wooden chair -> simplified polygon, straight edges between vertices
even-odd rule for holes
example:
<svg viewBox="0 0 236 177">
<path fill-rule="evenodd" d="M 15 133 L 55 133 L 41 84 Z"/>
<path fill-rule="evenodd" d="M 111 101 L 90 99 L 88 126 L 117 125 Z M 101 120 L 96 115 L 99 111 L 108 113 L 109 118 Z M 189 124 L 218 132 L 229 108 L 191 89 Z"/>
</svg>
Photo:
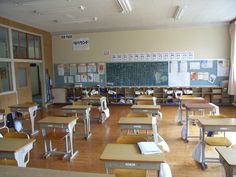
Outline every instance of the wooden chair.
<svg viewBox="0 0 236 177">
<path fill-rule="evenodd" d="M 0 127 L 0 138 L 3 138 L 5 134 L 9 132 L 9 128 L 7 127 Z"/>
<path fill-rule="evenodd" d="M 116 177 L 146 177 L 146 170 L 129 169 L 114 169 L 113 172 L 114 173 Z M 120 136 L 117 140 L 116 142 L 120 144 L 136 144 L 137 142 L 146 141 L 148 140 L 144 137 L 136 135 L 123 135 L 125 136 Z"/>
<path fill-rule="evenodd" d="M 4 134 L 3 138 L 19 138 L 26 139 L 30 139 L 29 135 L 25 133 L 9 132 L 8 132 Z M 6 159 L 0 159 L 0 165 L 6 165 L 17 166 L 17 161 L 12 159 L 8 159 L 4 158 Z M 25 165 L 26 164 L 29 162 L 30 157 L 30 153 L 28 152 L 26 157 L 24 161 Z"/>
</svg>

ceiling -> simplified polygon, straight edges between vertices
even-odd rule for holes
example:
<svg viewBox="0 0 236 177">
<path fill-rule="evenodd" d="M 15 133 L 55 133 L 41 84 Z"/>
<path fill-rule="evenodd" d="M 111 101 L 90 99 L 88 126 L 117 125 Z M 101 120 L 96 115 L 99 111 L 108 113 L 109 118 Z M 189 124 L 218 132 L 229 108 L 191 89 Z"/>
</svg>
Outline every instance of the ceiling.
<svg viewBox="0 0 236 177">
<path fill-rule="evenodd" d="M 71 33 L 107 31 L 125 30 L 144 29 L 148 29 L 162 27 L 185 26 L 216 24 L 228 23 L 236 17 L 236 0 L 130 0 L 130 2 L 132 9 L 131 13 L 121 13 L 121 8 L 116 0 L 0 0 L 0 16 L 8 18 L 26 24 L 45 30 L 54 34 Z M 176 10 L 176 6 L 180 6 L 184 8 L 184 12 L 182 16 L 179 20 L 174 20 L 173 16 Z"/>
</svg>

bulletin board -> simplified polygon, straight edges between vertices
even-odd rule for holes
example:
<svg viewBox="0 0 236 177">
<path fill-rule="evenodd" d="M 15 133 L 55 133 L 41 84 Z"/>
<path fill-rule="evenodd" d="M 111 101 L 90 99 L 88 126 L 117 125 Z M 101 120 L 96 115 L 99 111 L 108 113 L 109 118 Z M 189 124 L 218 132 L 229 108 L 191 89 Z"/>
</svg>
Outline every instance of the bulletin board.
<svg viewBox="0 0 236 177">
<path fill-rule="evenodd" d="M 71 63 L 67 64 L 54 64 L 54 83 L 55 87 L 63 87 L 86 86 L 95 86 L 99 85 L 104 86 L 106 81 L 105 76 L 105 63 Z"/>
</svg>

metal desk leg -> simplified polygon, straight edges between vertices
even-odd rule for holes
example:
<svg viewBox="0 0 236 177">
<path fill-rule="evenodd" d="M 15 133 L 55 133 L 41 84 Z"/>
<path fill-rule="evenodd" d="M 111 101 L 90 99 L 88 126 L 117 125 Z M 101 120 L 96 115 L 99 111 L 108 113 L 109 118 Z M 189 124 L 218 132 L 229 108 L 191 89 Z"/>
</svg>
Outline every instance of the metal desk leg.
<svg viewBox="0 0 236 177">
<path fill-rule="evenodd" d="M 189 113 L 187 108 L 186 111 L 186 121 L 185 122 L 186 126 L 185 137 L 186 137 L 185 142 L 188 143 L 189 141 L 188 142 L 189 128 Z"/>
<path fill-rule="evenodd" d="M 76 124 L 72 125 L 68 125 L 69 136 L 70 144 L 70 150 L 71 156 L 70 157 L 70 161 L 77 155 L 79 151 L 77 149 L 74 153 L 73 144 L 73 129 L 75 125 Z"/>
<path fill-rule="evenodd" d="M 182 102 L 183 101 L 179 100 L 178 114 L 178 125 L 183 125 L 182 120 Z"/>
<path fill-rule="evenodd" d="M 37 108 L 35 109 L 36 108 L 31 108 L 29 109 L 31 124 L 31 131 L 32 129 L 31 135 L 33 135 L 39 132 L 38 130 L 35 130 L 35 120 L 37 113 Z"/>
<path fill-rule="evenodd" d="M 207 165 L 205 161 L 205 144 L 204 137 L 205 139 L 204 133 L 205 135 L 205 130 L 206 129 L 202 128 L 200 130 L 201 136 L 200 134 L 200 139 L 201 137 L 200 141 L 202 144 L 202 149 L 201 153 L 202 151 L 202 155 L 201 158 L 202 156 L 201 162 L 202 160 L 201 165 L 201 166 L 203 170 L 207 169 Z"/>
<path fill-rule="evenodd" d="M 91 110 L 88 109 L 87 108 L 83 114 L 84 118 L 83 117 L 84 123 L 84 134 L 85 136 L 84 137 L 86 140 L 89 139 L 90 135 L 91 137 L 90 126 L 90 118 L 89 111 Z"/>
<path fill-rule="evenodd" d="M 157 145 L 159 141 L 158 140 L 157 126 L 157 124 L 155 123 L 153 123 L 152 126 L 153 133 L 154 141 Z"/>
</svg>

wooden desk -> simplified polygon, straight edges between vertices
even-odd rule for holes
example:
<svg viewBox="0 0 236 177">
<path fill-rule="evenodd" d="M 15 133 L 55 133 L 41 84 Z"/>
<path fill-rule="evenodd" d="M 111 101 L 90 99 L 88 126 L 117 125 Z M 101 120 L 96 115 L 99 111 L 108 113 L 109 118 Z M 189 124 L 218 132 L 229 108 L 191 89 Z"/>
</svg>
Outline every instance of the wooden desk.
<svg viewBox="0 0 236 177">
<path fill-rule="evenodd" d="M 118 123 L 119 123 L 121 130 L 151 130 L 153 131 L 154 139 L 155 142 L 158 143 L 157 132 L 157 125 L 156 120 L 155 118 L 137 117 L 139 118 L 132 117 L 126 118 L 128 117 L 121 117 Z"/>
<path fill-rule="evenodd" d="M 126 168 L 131 169 L 138 169 L 153 170 L 157 170 L 157 174 L 159 174 L 160 166 L 160 164 L 164 162 L 164 155 L 163 153 L 157 154 L 143 155 L 141 154 L 137 144 L 107 144 L 100 158 L 102 160 L 106 163 L 105 164 L 106 173 L 109 173 L 109 169 L 121 168 L 122 169 Z"/>
<path fill-rule="evenodd" d="M 186 119 L 185 123 L 186 127 L 185 136 L 187 138 L 183 139 L 186 141 L 184 142 L 188 142 L 189 132 L 189 111 L 195 111 L 201 109 L 206 111 L 207 110 L 211 110 L 215 108 L 211 105 L 211 104 L 203 102 L 198 103 L 192 102 L 188 102 L 184 104 L 184 105 L 186 109 Z"/>
<path fill-rule="evenodd" d="M 225 169 L 226 177 L 233 177 L 233 175 L 236 175 L 236 149 L 232 148 L 216 148 L 216 150 L 219 154 L 220 161 L 224 167 Z"/>
<path fill-rule="evenodd" d="M 81 113 L 83 114 L 84 128 L 84 137 L 86 140 L 91 136 L 90 127 L 90 114 L 91 106 L 89 105 L 69 105 L 62 107 L 62 108 L 65 114 L 68 113 L 77 113 L 75 114 Z"/>
<path fill-rule="evenodd" d="M 78 118 L 74 117 L 46 117 L 39 121 L 38 122 L 42 130 L 43 140 L 44 140 L 45 154 L 46 156 L 52 154 L 56 153 L 57 155 L 57 152 L 50 149 L 51 150 L 48 150 L 47 145 L 45 138 L 46 134 L 46 128 L 60 128 L 65 129 L 69 131 L 69 133 L 70 145 L 69 143 L 70 151 L 67 146 L 67 150 L 66 154 L 70 153 L 70 158 L 68 159 L 72 160 L 75 157 L 78 152 L 79 151 L 75 151 L 74 153 L 73 146 L 73 129 L 76 124 L 76 122 Z"/>
<path fill-rule="evenodd" d="M 155 97 L 149 97 L 145 96 L 147 97 L 141 96 L 137 96 L 139 97 L 135 97 L 134 99 L 137 105 L 137 101 L 153 101 L 153 105 L 156 105 L 156 102 L 157 98 Z"/>
<path fill-rule="evenodd" d="M 9 106 L 11 112 L 22 112 L 22 113 L 26 112 L 30 114 L 31 128 L 31 136 L 39 132 L 37 131 L 39 130 L 35 130 L 35 120 L 37 113 L 38 106 L 36 104 L 30 103 L 23 103 L 25 104 L 20 104 Z"/>
<path fill-rule="evenodd" d="M 156 114 L 154 113 L 158 114 L 161 107 L 159 106 L 161 105 L 132 105 L 131 108 L 134 112 L 146 112 L 150 113 L 154 114 L 152 113 Z"/>
<path fill-rule="evenodd" d="M 201 97 L 197 97 L 190 95 L 184 95 L 179 99 L 179 103 L 178 112 L 179 112 L 178 117 L 178 125 L 182 125 L 183 117 L 182 119 L 183 115 L 183 109 L 182 109 L 185 103 L 191 102 L 192 103 L 206 102 L 206 100 L 205 99 Z"/>
<path fill-rule="evenodd" d="M 33 143 L 37 140 L 33 139 L 29 139 L 11 138 L 8 139 L 0 138 L 0 157 L 3 158 L 7 158 L 14 159 L 17 161 L 17 165 L 20 167 L 26 167 L 24 160 L 28 152 L 33 148 Z M 1 173 L 2 175 L 2 172 Z"/>
<path fill-rule="evenodd" d="M 115 175 L 109 174 L 88 173 L 82 172 L 69 171 L 55 170 L 48 169 L 34 168 L 22 168 L 10 166 L 0 166 L 1 176 L 8 177 L 23 177 L 21 176 L 28 177 L 115 177 Z"/>
<path fill-rule="evenodd" d="M 201 162 L 202 160 L 201 166 L 202 164 L 203 169 L 207 168 L 205 154 L 205 142 L 204 140 L 206 132 L 211 131 L 220 132 L 224 131 L 223 132 L 229 131 L 227 132 L 236 132 L 236 118 L 232 118 L 216 119 L 210 118 L 212 119 L 199 119 L 198 121 L 198 125 L 200 128 L 201 129 L 200 134 L 200 141 L 202 145 L 202 156 L 201 154 L 202 159 Z"/>
</svg>

